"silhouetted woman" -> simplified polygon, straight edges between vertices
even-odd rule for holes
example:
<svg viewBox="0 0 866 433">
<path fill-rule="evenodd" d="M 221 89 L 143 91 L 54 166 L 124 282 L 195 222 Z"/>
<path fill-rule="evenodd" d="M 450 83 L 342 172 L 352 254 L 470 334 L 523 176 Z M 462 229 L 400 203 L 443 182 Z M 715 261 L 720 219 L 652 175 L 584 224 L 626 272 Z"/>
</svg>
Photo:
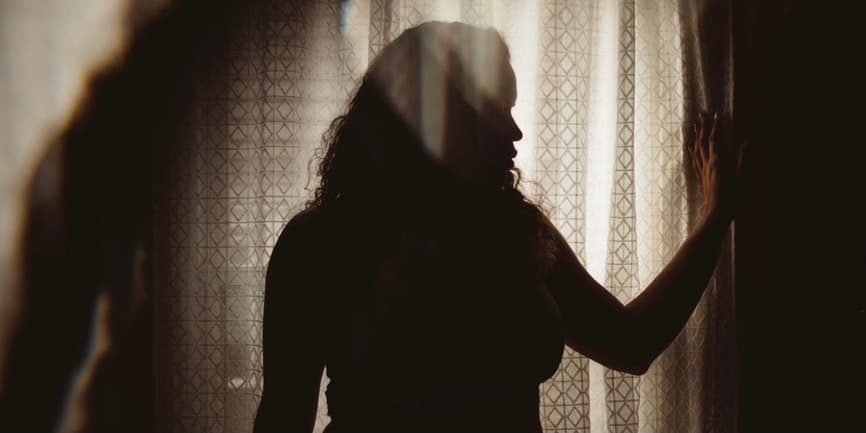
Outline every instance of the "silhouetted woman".
<svg viewBox="0 0 866 433">
<path fill-rule="evenodd" d="M 540 431 L 538 386 L 556 372 L 565 344 L 609 368 L 641 375 L 678 334 L 698 301 L 714 267 L 732 215 L 730 186 L 736 173 L 728 153 L 715 149 L 711 132 L 704 134 L 703 121 L 692 152 L 705 197 L 705 212 L 674 258 L 636 299 L 624 306 L 589 275 L 563 238 L 541 211 L 518 191 L 514 144 L 523 135 L 509 113 L 516 100 L 516 84 L 506 45 L 495 31 L 457 23 L 426 23 L 405 31 L 375 58 L 344 115 L 334 121 L 325 137 L 326 152 L 319 168 L 321 182 L 310 205 L 286 225 L 272 253 L 267 273 L 264 318 L 264 389 L 255 424 L 255 431 L 310 431 L 314 425 L 321 376 L 325 366 L 331 381 L 326 392 L 332 431 Z"/>
</svg>

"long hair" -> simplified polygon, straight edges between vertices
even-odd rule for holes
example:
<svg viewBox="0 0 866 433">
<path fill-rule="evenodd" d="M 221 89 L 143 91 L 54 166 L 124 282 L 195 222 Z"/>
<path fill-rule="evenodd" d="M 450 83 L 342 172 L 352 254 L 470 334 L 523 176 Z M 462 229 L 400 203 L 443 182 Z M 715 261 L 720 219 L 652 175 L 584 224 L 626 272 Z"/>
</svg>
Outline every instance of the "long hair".
<svg viewBox="0 0 866 433">
<path fill-rule="evenodd" d="M 428 22 L 406 30 L 382 50 L 368 69 L 344 113 L 333 120 L 323 136 L 318 172 L 320 182 L 306 208 L 323 208 L 344 199 L 355 203 L 376 202 L 399 206 L 411 206 L 406 200 L 425 201 L 425 207 L 444 207 L 446 202 L 460 202 L 477 210 L 484 206 L 494 206 L 498 213 L 506 215 L 503 228 L 508 230 L 506 237 L 515 247 L 525 251 L 524 261 L 529 265 L 532 274 L 539 276 L 549 270 L 553 260 L 553 244 L 549 224 L 540 209 L 519 191 L 520 173 L 517 168 L 510 169 L 503 176 L 501 185 L 488 193 L 472 190 L 472 197 L 459 197 L 466 189 L 436 161 L 429 146 L 425 146 L 424 122 L 429 113 L 424 112 L 425 80 L 430 80 L 430 67 L 443 78 L 443 85 L 459 94 L 471 107 L 480 97 L 484 80 L 476 76 L 479 67 L 469 64 L 479 56 L 478 45 L 482 46 L 483 53 L 498 53 L 506 63 L 509 56 L 505 42 L 495 29 L 476 27 L 461 23 Z M 471 212 L 462 207 L 459 212 Z"/>
</svg>

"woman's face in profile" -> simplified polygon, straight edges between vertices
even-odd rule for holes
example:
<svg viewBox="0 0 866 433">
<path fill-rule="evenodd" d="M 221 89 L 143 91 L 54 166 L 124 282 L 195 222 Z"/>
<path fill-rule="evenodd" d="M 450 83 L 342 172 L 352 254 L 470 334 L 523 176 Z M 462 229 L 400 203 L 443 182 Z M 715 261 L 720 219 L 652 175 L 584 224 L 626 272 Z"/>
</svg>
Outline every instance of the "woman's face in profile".
<svg viewBox="0 0 866 433">
<path fill-rule="evenodd" d="M 514 143 L 522 138 L 522 132 L 513 118 L 511 111 L 515 104 L 517 95 L 515 74 L 509 64 L 505 63 L 500 66 L 498 73 L 489 75 L 497 79 L 497 85 L 490 87 L 494 91 L 481 95 L 474 104 L 468 103 L 464 95 L 453 95 L 449 98 L 445 126 L 445 151 L 441 162 L 456 175 L 474 184 L 501 186 L 510 170 L 514 167 L 514 159 L 517 153 Z"/>
</svg>

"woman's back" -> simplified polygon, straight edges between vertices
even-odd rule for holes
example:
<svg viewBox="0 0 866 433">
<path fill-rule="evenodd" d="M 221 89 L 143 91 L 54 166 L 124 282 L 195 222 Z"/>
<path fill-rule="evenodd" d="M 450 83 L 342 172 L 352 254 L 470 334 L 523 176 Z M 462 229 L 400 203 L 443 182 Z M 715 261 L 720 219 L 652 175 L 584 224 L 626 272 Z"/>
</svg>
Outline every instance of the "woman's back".
<svg viewBox="0 0 866 433">
<path fill-rule="evenodd" d="M 552 375 L 560 361 L 563 345 L 558 311 L 543 285 L 533 282 L 502 252 L 509 247 L 484 227 L 458 226 L 457 221 L 471 221 L 475 218 L 417 218 L 337 205 L 307 212 L 294 219 L 283 233 L 278 249 L 288 240 L 287 248 L 307 249 L 327 265 L 316 287 L 293 288 L 289 280 L 279 290 L 307 290 L 316 292 L 309 308 L 310 322 L 321 321 L 324 357 L 330 380 L 327 393 L 332 425 L 328 430 L 494 429 L 522 426 L 534 431 L 538 423 L 537 385 Z M 282 239 L 301 230 L 306 234 L 298 239 Z M 276 252 L 270 266 L 281 266 Z M 464 232 L 477 233 L 468 238 Z"/>
</svg>

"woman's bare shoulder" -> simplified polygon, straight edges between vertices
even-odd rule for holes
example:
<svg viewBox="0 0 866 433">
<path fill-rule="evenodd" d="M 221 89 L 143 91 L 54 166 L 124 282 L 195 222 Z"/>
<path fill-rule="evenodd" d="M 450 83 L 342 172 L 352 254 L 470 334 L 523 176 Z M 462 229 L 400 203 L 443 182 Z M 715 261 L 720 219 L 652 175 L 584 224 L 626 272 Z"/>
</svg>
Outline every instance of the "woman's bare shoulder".
<svg viewBox="0 0 866 433">
<path fill-rule="evenodd" d="M 329 217 L 330 212 L 317 207 L 313 207 L 302 210 L 294 216 L 285 224 L 280 233 L 277 244 L 285 243 L 291 241 L 292 243 L 303 242 L 309 242 L 326 235 L 329 231 L 328 226 L 334 224 Z"/>
<path fill-rule="evenodd" d="M 319 210 L 315 208 L 309 208 L 298 213 L 289 220 L 281 229 L 273 248 L 271 255 L 271 261 L 280 260 L 285 258 L 297 256 L 300 252 L 308 256 L 313 253 L 317 245 L 323 241 L 322 237 L 328 232 L 324 227 L 326 223 L 323 213 Z"/>
</svg>

